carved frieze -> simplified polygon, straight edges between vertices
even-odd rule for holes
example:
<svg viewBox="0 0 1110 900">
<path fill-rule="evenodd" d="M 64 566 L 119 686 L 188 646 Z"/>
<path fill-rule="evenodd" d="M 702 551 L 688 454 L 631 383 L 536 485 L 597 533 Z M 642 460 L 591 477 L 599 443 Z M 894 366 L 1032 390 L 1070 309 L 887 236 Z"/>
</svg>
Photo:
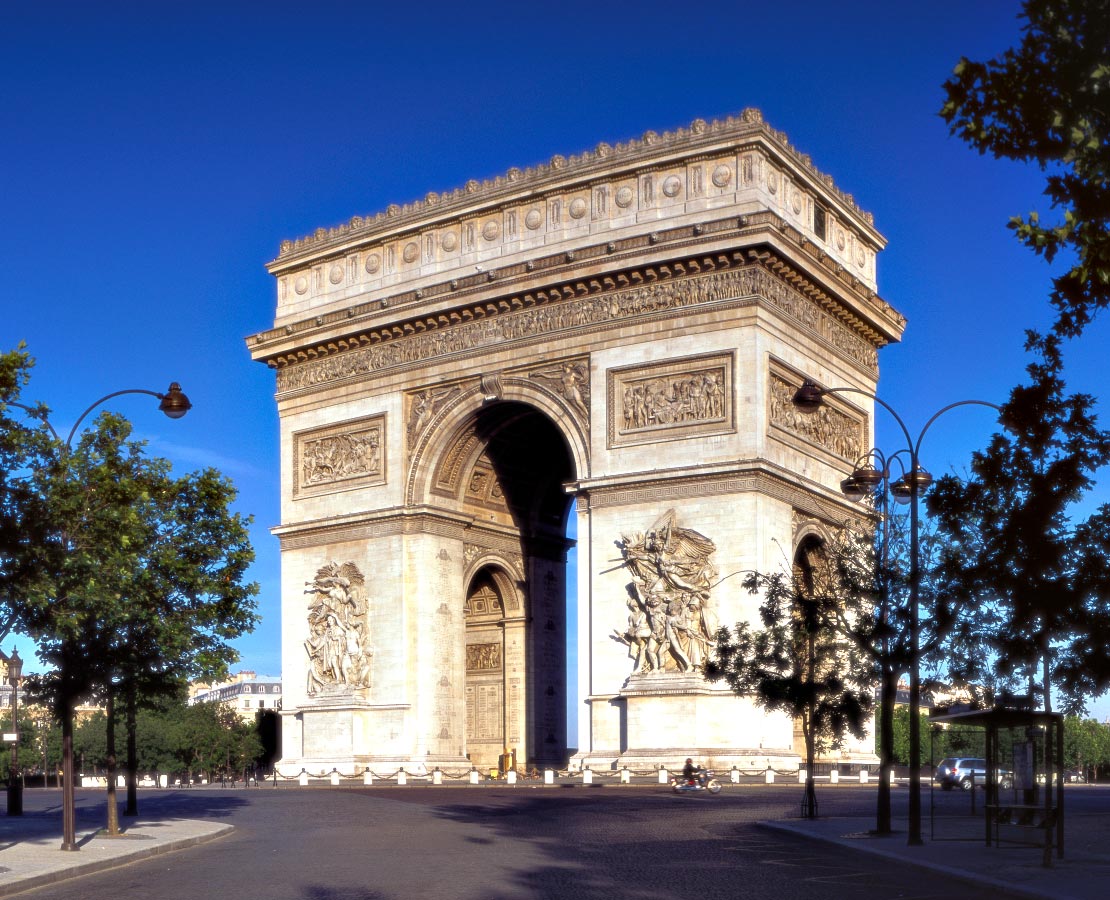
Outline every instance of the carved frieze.
<svg viewBox="0 0 1110 900">
<path fill-rule="evenodd" d="M 496 345 L 502 345 L 564 330 L 575 329 L 758 296 L 863 367 L 873 371 L 877 364 L 877 348 L 810 298 L 784 282 L 759 264 L 703 271 L 707 266 L 732 265 L 731 259 L 724 257 L 692 265 L 660 266 L 627 275 L 570 283 L 503 302 L 504 310 L 492 307 L 488 317 L 446 324 L 379 343 L 343 350 L 319 358 L 277 369 L 278 391 L 289 391 L 352 377 L 364 376 L 391 367 L 413 364 Z"/>
<path fill-rule="evenodd" d="M 293 494 L 295 498 L 357 488 L 384 483 L 386 476 L 385 445 L 384 435 L 385 418 L 384 414 L 337 424 L 324 428 L 295 432 L 293 436 Z"/>
<path fill-rule="evenodd" d="M 732 352 L 678 359 L 652 365 L 626 367 L 607 371 L 608 403 L 608 442 L 610 447 L 728 432 L 735 430 L 733 407 L 733 385 L 734 357 Z"/>
<path fill-rule="evenodd" d="M 502 646 L 498 643 L 477 643 L 466 645 L 466 667 L 468 672 L 477 672 L 500 671 L 502 667 Z"/>
<path fill-rule="evenodd" d="M 814 413 L 802 413 L 794 406 L 792 399 L 802 381 L 798 378 L 796 383 L 783 374 L 772 370 L 769 379 L 769 428 L 778 429 L 817 445 L 850 464 L 858 460 L 865 449 L 866 420 L 839 409 L 829 403 L 824 404 Z"/>
</svg>

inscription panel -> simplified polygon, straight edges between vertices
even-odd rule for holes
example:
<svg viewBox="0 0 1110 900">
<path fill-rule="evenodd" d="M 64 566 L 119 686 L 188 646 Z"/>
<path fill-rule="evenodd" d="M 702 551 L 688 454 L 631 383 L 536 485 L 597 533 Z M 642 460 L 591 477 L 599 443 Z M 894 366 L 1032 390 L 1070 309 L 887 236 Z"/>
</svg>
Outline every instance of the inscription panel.
<svg viewBox="0 0 1110 900">
<path fill-rule="evenodd" d="M 298 432 L 293 434 L 293 498 L 318 495 L 385 483 L 386 475 L 385 450 L 385 415 L 381 414 L 322 428 Z"/>
<path fill-rule="evenodd" d="M 608 445 L 614 447 L 690 437 L 734 432 L 733 385 L 734 357 L 731 353 L 677 359 L 658 364 L 615 369 L 607 371 L 608 403 Z"/>
<path fill-rule="evenodd" d="M 503 692 L 501 683 L 468 684 L 466 691 L 467 723 L 468 738 L 471 742 L 500 742 L 502 734 L 503 704 Z"/>
</svg>

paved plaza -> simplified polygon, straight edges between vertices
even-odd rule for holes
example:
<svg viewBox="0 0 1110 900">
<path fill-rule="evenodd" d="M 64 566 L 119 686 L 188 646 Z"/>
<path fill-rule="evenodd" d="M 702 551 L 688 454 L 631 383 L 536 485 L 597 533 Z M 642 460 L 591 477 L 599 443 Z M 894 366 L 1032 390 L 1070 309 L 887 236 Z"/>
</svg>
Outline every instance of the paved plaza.
<svg viewBox="0 0 1110 900">
<path fill-rule="evenodd" d="M 958 898 L 1001 897 L 1102 898 L 1109 874 L 1110 787 L 1084 786 L 1068 791 L 1069 814 L 1066 858 L 1045 870 L 1038 850 L 1021 847 L 985 848 L 966 812 L 967 796 L 938 794 L 938 822 L 955 838 L 957 827 L 969 827 L 968 840 L 945 840 L 925 822 L 926 847 L 907 848 L 904 832 L 882 839 L 866 835 L 873 822 L 874 788 L 847 785 L 819 787 L 822 818 L 812 823 L 797 819 L 798 786 L 728 785 L 719 797 L 673 795 L 664 787 L 650 784 L 584 786 L 579 782 L 548 787 L 534 784 L 429 786 L 212 788 L 141 793 L 139 819 L 125 821 L 126 837 L 110 838 L 97 833 L 104 814 L 102 794 L 79 791 L 79 852 L 60 852 L 60 793 L 28 790 L 25 817 L 0 819 L 0 897 L 35 889 L 26 896 L 89 900 L 96 898 L 234 896 L 239 900 L 387 900 L 449 898 L 642 898 L 646 900 L 757 896 L 784 898 Z M 895 790 L 895 817 L 904 817 L 905 790 Z"/>
</svg>

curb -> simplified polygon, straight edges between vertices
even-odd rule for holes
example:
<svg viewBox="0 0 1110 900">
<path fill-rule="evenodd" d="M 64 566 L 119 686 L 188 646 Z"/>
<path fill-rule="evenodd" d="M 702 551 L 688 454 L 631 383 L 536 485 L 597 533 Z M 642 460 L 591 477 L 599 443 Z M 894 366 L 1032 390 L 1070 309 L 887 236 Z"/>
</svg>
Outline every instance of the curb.
<svg viewBox="0 0 1110 900">
<path fill-rule="evenodd" d="M 175 839 L 151 846 L 138 847 L 133 851 L 112 858 L 83 863 L 60 870 L 31 876 L 4 884 L 0 884 L 0 897 L 5 897 L 41 887 L 126 866 L 136 861 L 148 859 L 209 842 L 224 837 L 235 829 L 233 825 L 220 823 L 213 831 L 207 834 Z"/>
</svg>

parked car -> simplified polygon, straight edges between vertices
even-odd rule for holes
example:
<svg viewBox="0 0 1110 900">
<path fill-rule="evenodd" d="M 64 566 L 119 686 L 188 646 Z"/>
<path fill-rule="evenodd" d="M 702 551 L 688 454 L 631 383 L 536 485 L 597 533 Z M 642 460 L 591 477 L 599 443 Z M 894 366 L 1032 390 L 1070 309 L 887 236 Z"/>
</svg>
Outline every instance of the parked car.
<svg viewBox="0 0 1110 900">
<path fill-rule="evenodd" d="M 934 778 L 940 785 L 943 790 L 950 790 L 957 786 L 963 790 L 970 790 L 974 784 L 986 784 L 986 760 L 982 758 L 945 758 L 938 764 Z M 999 768 L 997 772 L 998 784 L 1005 789 L 1013 787 L 1013 774 L 1009 769 Z"/>
</svg>

